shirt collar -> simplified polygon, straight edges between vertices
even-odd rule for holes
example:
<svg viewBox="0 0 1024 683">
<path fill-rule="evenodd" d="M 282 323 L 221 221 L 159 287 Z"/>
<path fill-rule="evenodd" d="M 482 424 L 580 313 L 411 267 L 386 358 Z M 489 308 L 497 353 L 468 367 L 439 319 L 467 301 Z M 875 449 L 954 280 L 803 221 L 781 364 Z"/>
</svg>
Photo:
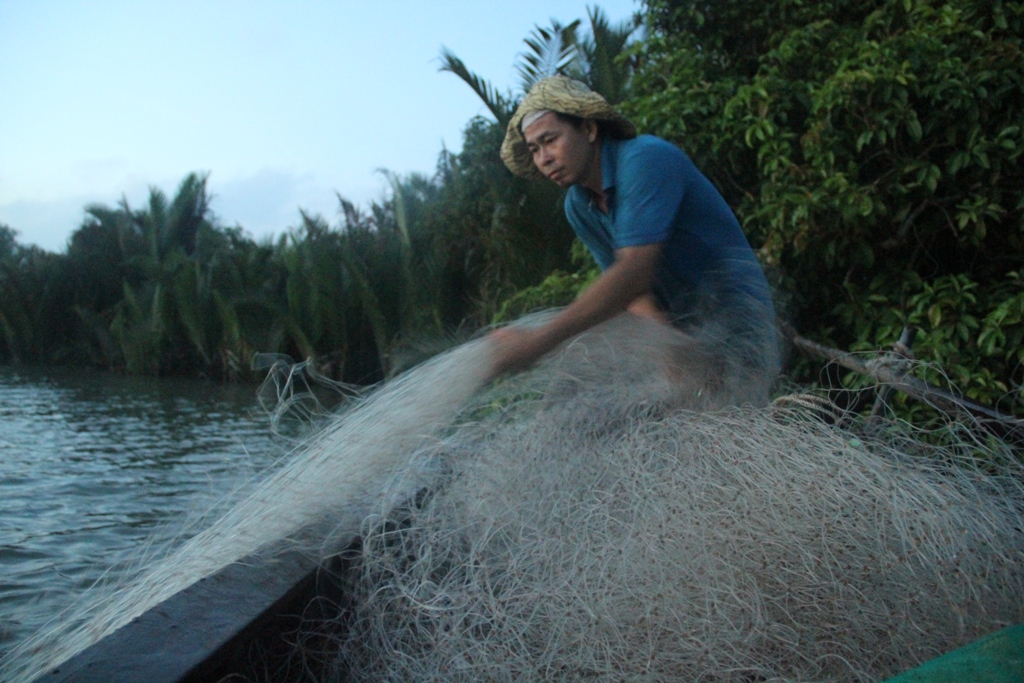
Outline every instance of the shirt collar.
<svg viewBox="0 0 1024 683">
<path fill-rule="evenodd" d="M 615 187 L 617 152 L 620 141 L 605 137 L 602 142 L 601 162 L 602 172 L 602 181 L 603 189 L 606 193 L 611 189 Z"/>
</svg>

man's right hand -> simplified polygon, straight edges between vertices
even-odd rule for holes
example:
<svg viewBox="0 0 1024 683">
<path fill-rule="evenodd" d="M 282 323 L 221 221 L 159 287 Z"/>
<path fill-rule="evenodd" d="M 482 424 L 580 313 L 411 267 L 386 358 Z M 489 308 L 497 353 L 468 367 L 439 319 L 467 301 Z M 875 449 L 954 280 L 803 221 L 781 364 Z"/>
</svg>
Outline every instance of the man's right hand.
<svg viewBox="0 0 1024 683">
<path fill-rule="evenodd" d="M 490 375 L 492 380 L 508 372 L 517 372 L 527 369 L 532 365 L 552 347 L 544 342 L 544 335 L 537 329 L 502 328 L 490 333 L 486 338 L 490 342 L 492 353 L 492 361 Z"/>
</svg>

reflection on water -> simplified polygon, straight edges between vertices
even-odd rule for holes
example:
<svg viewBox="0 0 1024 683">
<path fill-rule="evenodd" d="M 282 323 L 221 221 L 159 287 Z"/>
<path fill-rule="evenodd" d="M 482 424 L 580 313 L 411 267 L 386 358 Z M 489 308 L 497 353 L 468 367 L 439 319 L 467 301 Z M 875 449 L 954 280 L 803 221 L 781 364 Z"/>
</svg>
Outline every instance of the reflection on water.
<svg viewBox="0 0 1024 683">
<path fill-rule="evenodd" d="M 252 387 L 220 386 L 209 382 L 128 378 L 93 372 L 0 368 L 0 654 L 45 623 L 92 583 L 115 561 L 140 557 L 159 529 L 179 529 L 184 519 L 208 507 L 244 480 L 270 464 L 275 453 L 266 417 L 257 410 Z"/>
</svg>

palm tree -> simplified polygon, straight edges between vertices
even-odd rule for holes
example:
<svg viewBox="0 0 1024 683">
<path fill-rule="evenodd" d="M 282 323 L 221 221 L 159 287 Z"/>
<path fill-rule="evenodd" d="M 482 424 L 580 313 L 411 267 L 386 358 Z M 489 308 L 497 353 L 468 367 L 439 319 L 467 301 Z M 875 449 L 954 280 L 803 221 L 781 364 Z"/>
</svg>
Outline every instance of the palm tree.
<svg viewBox="0 0 1024 683">
<path fill-rule="evenodd" d="M 213 361 L 210 333 L 217 315 L 208 273 L 193 256 L 201 230 L 213 230 L 208 220 L 209 206 L 205 176 L 190 174 L 182 182 L 172 202 L 159 188 L 151 187 L 147 209 L 134 211 L 122 200 L 121 217 L 129 221 L 141 245 L 140 251 L 126 256 L 126 262 L 137 269 L 141 277 L 139 282 L 123 281 L 123 299 L 115 306 L 111 329 L 121 349 L 129 372 L 141 374 L 179 373 L 207 369 Z"/>
<path fill-rule="evenodd" d="M 590 34 L 582 37 L 579 20 L 563 25 L 553 19 L 549 27 L 536 26 L 524 41 L 528 49 L 519 54 L 516 65 L 520 78 L 519 91 L 504 93 L 472 71 L 446 47 L 441 51 L 441 70 L 456 74 L 472 88 L 492 113 L 496 121 L 477 120 L 468 125 L 462 154 L 445 156 L 445 192 L 462 207 L 461 216 L 471 215 L 484 217 L 472 222 L 467 251 L 479 258 L 475 280 L 479 297 L 478 308 L 482 319 L 489 321 L 504 299 L 524 287 L 536 284 L 555 269 L 568 267 L 572 233 L 561 209 L 562 192 L 550 184 L 528 182 L 514 176 L 502 165 L 498 153 L 505 130 L 521 98 L 537 80 L 560 73 L 585 81 L 612 101 L 623 99 L 632 67 L 620 58 L 636 25 L 636 20 L 612 27 L 604 13 L 596 7 L 589 11 Z"/>
<path fill-rule="evenodd" d="M 640 25 L 639 15 L 612 27 L 606 15 L 598 6 L 588 8 L 588 17 L 590 21 L 590 33 L 576 43 L 576 57 L 574 62 L 569 65 L 568 75 L 584 82 L 593 90 L 599 93 L 613 104 L 623 101 L 626 96 L 633 65 L 623 57 L 632 36 Z"/>
<path fill-rule="evenodd" d="M 17 233 L 5 225 L 0 225 L 0 339 L 3 343 L 0 349 L 9 360 L 17 364 L 29 359 L 33 346 L 35 335 L 31 305 L 34 295 L 38 296 L 25 280 L 26 262 L 24 250 L 17 242 L 16 237 Z"/>
<path fill-rule="evenodd" d="M 461 59 L 445 47 L 441 48 L 441 71 L 447 71 L 454 74 L 463 80 L 481 99 L 495 117 L 499 126 L 503 129 L 507 125 L 513 114 L 518 103 L 511 95 L 503 95 L 489 82 L 469 70 Z"/>
<path fill-rule="evenodd" d="M 17 243 L 17 232 L 4 225 L 0 225 L 0 360 L 14 362 L 59 362 L 71 359 L 75 322 L 70 312 L 76 289 L 73 282 L 66 276 L 68 259 L 66 255 L 52 253 L 33 245 L 24 246 Z"/>
<path fill-rule="evenodd" d="M 520 75 L 520 89 L 525 94 L 539 80 L 559 74 L 568 74 L 578 58 L 577 30 L 580 24 L 578 19 L 563 27 L 557 20 L 552 19 L 550 29 L 535 25 L 534 29 L 524 41 L 530 50 L 520 54 L 516 69 Z"/>
<path fill-rule="evenodd" d="M 566 75 L 581 81 L 613 103 L 624 100 L 633 66 L 622 57 L 631 37 L 641 24 L 639 15 L 613 26 L 604 11 L 596 5 L 587 9 L 591 32 L 585 36 L 580 33 L 580 19 L 563 26 L 553 18 L 550 27 L 535 26 L 530 35 L 523 40 L 529 49 L 519 54 L 515 67 L 520 76 L 519 93 L 502 94 L 490 82 L 469 70 L 462 60 L 444 46 L 441 52 L 441 71 L 448 71 L 458 76 L 475 91 L 503 128 L 511 118 L 519 101 L 538 80 L 558 74 Z"/>
<path fill-rule="evenodd" d="M 520 54 L 516 69 L 520 75 L 520 91 L 516 94 L 509 93 L 503 94 L 488 81 L 467 68 L 464 62 L 446 47 L 442 47 L 440 70 L 452 73 L 459 77 L 478 95 L 494 116 L 500 128 L 504 130 L 515 111 L 522 96 L 539 80 L 557 74 L 567 74 L 577 58 L 577 31 L 580 21 L 576 20 L 565 26 L 553 19 L 550 27 L 535 26 L 533 31 L 524 41 L 530 49 Z"/>
</svg>

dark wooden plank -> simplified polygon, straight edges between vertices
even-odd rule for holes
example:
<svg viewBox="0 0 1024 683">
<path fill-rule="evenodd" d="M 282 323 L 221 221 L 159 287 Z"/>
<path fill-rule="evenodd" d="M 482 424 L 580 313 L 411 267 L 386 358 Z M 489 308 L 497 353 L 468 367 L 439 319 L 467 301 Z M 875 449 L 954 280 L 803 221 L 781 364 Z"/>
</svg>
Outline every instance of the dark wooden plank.
<svg viewBox="0 0 1024 683">
<path fill-rule="evenodd" d="M 297 627 L 302 612 L 317 594 L 318 568 L 314 560 L 296 551 L 234 563 L 185 589 L 38 679 L 36 683 L 190 683 L 194 681 L 215 681 L 236 671 L 247 654 L 249 644 L 258 639 L 277 636 L 285 629 Z"/>
</svg>

